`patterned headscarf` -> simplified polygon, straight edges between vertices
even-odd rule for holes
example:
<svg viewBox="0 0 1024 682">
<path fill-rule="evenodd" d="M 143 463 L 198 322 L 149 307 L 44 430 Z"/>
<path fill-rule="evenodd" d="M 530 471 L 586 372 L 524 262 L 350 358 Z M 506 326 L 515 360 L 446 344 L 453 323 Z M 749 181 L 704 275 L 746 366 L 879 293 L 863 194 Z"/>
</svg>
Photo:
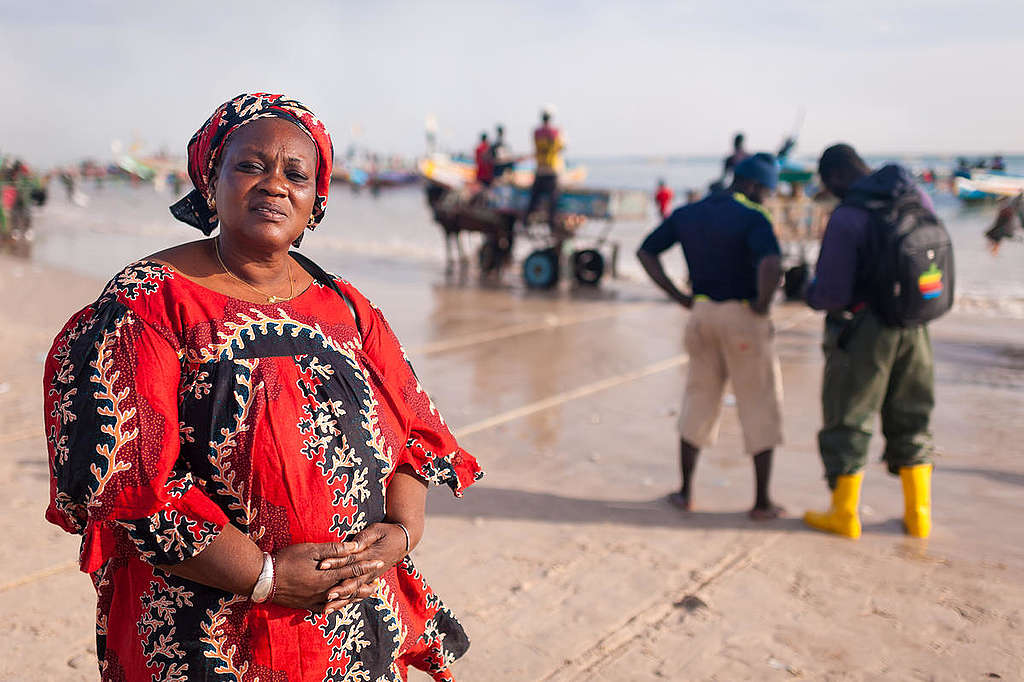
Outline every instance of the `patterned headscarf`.
<svg viewBox="0 0 1024 682">
<path fill-rule="evenodd" d="M 333 162 L 333 145 L 329 134 L 319 119 L 302 103 L 279 94 L 257 93 L 244 93 L 221 105 L 191 139 L 187 146 L 189 175 L 196 189 L 170 207 L 171 213 L 178 219 L 201 230 L 208 235 L 217 227 L 218 220 L 210 182 L 226 142 L 230 135 L 244 125 L 259 119 L 271 117 L 283 118 L 295 124 L 311 138 L 317 150 L 316 195 L 308 227 L 314 230 L 324 216 L 327 200 Z"/>
</svg>

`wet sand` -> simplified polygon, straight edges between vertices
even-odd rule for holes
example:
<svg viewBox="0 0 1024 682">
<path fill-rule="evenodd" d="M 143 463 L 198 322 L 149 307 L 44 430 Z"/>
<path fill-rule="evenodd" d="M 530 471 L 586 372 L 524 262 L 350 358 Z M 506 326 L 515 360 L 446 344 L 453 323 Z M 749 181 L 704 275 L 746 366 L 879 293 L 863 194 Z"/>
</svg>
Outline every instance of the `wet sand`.
<svg viewBox="0 0 1024 682">
<path fill-rule="evenodd" d="M 753 488 L 750 460 L 742 454 L 735 408 L 727 407 L 720 441 L 698 464 L 697 512 L 683 515 L 661 500 L 677 483 L 674 421 L 687 365 L 681 342 L 686 312 L 662 301 L 651 288 L 610 283 L 607 294 L 534 296 L 516 289 L 452 285 L 431 268 L 391 279 L 388 269 L 375 267 L 346 274 L 385 310 L 436 402 L 489 473 L 459 502 L 442 489 L 429 495 L 427 536 L 415 552 L 417 564 L 465 625 L 474 644 L 455 668 L 459 680 L 527 680 L 1024 679 L 1024 475 L 1024 322 L 956 313 L 933 326 L 937 364 L 935 530 L 927 543 L 902 535 L 900 483 L 875 462 L 881 443 L 876 439 L 863 493 L 864 537 L 854 542 L 808 531 L 797 520 L 803 509 L 828 503 L 814 439 L 819 422 L 820 317 L 799 306 L 782 306 L 774 312 L 785 381 L 786 444 L 777 457 L 773 492 L 792 517 L 758 525 L 746 519 Z M 40 393 L 41 358 L 68 315 L 97 296 L 102 281 L 0 255 L 0 486 L 0 635 L 6 643 L 0 680 L 95 680 L 94 591 L 75 563 L 78 542 L 43 520 L 48 488 Z"/>
</svg>

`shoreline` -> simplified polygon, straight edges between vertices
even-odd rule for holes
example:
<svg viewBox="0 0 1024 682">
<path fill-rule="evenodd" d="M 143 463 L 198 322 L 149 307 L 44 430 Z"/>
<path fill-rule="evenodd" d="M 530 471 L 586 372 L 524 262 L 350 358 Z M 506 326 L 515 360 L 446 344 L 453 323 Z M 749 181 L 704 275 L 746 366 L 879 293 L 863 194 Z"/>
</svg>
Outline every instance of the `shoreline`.
<svg viewBox="0 0 1024 682">
<path fill-rule="evenodd" d="M 436 281 L 444 266 L 444 241 L 440 229 L 433 222 L 421 188 L 399 188 L 375 196 L 366 192 L 355 194 L 339 186 L 332 195 L 332 207 L 320 228 L 306 237 L 301 250 L 329 270 L 338 271 L 357 281 L 366 272 L 371 279 L 383 279 L 378 273 L 386 271 L 393 280 Z M 32 246 L 34 259 L 62 267 L 78 259 L 90 265 L 76 268 L 105 280 L 126 264 L 146 254 L 201 236 L 198 232 L 174 220 L 166 208 L 175 197 L 149 188 L 111 185 L 101 189 L 87 188 L 92 196 L 88 208 L 74 205 L 58 192 L 34 216 L 35 240 Z M 1020 267 L 1024 253 L 1019 244 L 1008 244 L 995 258 L 987 251 L 982 234 L 993 217 L 993 208 L 967 209 L 948 196 L 937 206 L 953 237 L 956 252 L 958 305 L 966 312 L 1024 319 L 1024 271 Z M 652 215 L 643 221 L 620 221 L 611 226 L 609 239 L 619 244 L 619 280 L 605 279 L 600 294 L 653 298 L 652 291 L 633 253 L 646 234 L 657 222 Z M 686 278 L 682 255 L 674 249 L 665 259 L 668 272 L 679 281 Z M 506 270 L 502 287 L 522 290 L 519 260 Z M 580 247 L 592 244 L 604 226 L 598 221 L 585 225 Z M 462 235 L 470 262 L 475 260 L 479 237 Z M 518 239 L 515 257 L 524 259 L 533 245 L 528 239 Z M 814 245 L 807 245 L 806 258 L 815 261 Z M 475 284 L 476 272 L 470 272 L 464 283 Z"/>
</svg>

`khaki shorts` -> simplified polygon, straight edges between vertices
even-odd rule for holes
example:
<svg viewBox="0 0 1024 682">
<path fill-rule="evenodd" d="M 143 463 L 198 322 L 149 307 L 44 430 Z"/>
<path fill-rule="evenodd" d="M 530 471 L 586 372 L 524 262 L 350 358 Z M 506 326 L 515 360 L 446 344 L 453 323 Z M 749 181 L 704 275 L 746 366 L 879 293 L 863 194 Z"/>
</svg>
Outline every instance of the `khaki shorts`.
<svg viewBox="0 0 1024 682">
<path fill-rule="evenodd" d="M 686 329 L 685 345 L 689 355 L 688 376 L 678 424 L 680 437 L 699 449 L 713 444 L 717 438 L 724 394 L 727 382 L 731 381 L 736 400 L 746 451 L 753 455 L 782 444 L 782 385 L 780 365 L 774 347 L 774 330 L 770 317 L 755 314 L 746 303 L 736 301 L 718 302 L 703 300 L 695 302 Z"/>
</svg>

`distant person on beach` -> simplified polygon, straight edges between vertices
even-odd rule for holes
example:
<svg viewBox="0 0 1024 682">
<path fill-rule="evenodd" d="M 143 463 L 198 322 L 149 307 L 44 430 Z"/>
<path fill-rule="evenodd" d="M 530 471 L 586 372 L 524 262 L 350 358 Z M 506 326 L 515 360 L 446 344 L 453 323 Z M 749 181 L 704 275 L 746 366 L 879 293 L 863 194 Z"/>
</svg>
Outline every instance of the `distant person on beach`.
<svg viewBox="0 0 1024 682">
<path fill-rule="evenodd" d="M 966 158 L 964 157 L 959 157 L 957 161 L 957 165 L 953 173 L 954 177 L 960 177 L 969 179 L 971 176 L 971 168 Z"/>
<path fill-rule="evenodd" d="M 547 204 L 548 214 L 548 223 L 553 235 L 557 236 L 556 217 L 559 194 L 558 187 L 558 176 L 565 166 L 562 156 L 565 145 L 561 131 L 551 123 L 552 113 L 551 108 L 545 108 L 541 114 L 541 125 L 535 129 L 533 137 L 536 165 L 535 176 L 531 190 L 529 202 L 524 218 L 524 223 L 530 214 L 536 211 L 542 201 Z"/>
<path fill-rule="evenodd" d="M 184 180 L 181 173 L 177 171 L 172 171 L 169 176 L 172 192 L 175 196 L 179 196 L 181 193 L 184 186 Z"/>
<path fill-rule="evenodd" d="M 508 148 L 504 136 L 504 125 L 498 124 L 495 129 L 495 139 L 490 148 L 491 161 L 493 165 L 493 175 L 495 180 L 499 179 L 507 172 L 515 168 L 515 160 L 510 158 Z"/>
<path fill-rule="evenodd" d="M 673 191 L 668 187 L 663 179 L 659 179 L 657 187 L 654 195 L 655 201 L 658 207 L 661 218 L 664 219 L 669 216 L 672 199 L 675 197 Z"/>
<path fill-rule="evenodd" d="M 31 206 L 45 203 L 46 194 L 44 186 L 21 159 L 15 159 L 9 163 L 4 163 L 0 171 L 0 190 L 2 190 L 2 207 L 0 207 L 0 236 L 31 239 L 32 224 Z"/>
<path fill-rule="evenodd" d="M 826 188 L 842 201 L 832 214 L 823 237 L 814 278 L 806 294 L 810 307 L 826 311 L 824 339 L 825 365 L 822 390 L 823 426 L 818 435 L 818 444 L 832 498 L 831 508 L 824 512 L 807 511 L 803 520 L 814 528 L 853 538 L 861 534 L 858 504 L 874 421 L 879 413 L 886 442 L 883 458 L 890 473 L 901 477 L 905 502 L 904 524 L 909 535 L 927 538 L 931 524 L 930 484 L 932 447 L 929 424 L 934 402 L 933 354 L 927 324 L 894 325 L 883 320 L 883 304 L 892 291 L 881 291 L 875 282 L 891 280 L 881 264 L 892 262 L 887 234 L 896 234 L 892 216 L 898 216 L 901 231 L 937 223 L 929 197 L 917 187 L 907 170 L 893 164 L 873 172 L 850 145 L 840 144 L 827 148 L 819 161 L 819 175 Z M 912 281 L 903 299 L 938 300 L 952 289 L 952 272 L 934 266 Z M 929 246 L 930 258 L 941 253 Z"/>
<path fill-rule="evenodd" d="M 493 183 L 494 177 L 494 164 L 487 133 L 483 132 L 480 136 L 480 140 L 478 145 L 475 150 L 476 176 L 476 181 L 485 186 L 489 186 Z"/>
<path fill-rule="evenodd" d="M 993 255 L 997 254 L 1003 241 L 1009 239 L 1018 239 L 1024 231 L 1024 192 L 1011 198 L 1007 198 L 1000 201 L 998 213 L 993 225 L 985 234 L 988 240 L 990 249 Z"/>
<path fill-rule="evenodd" d="M 1006 170 L 1005 162 L 1002 155 L 995 155 L 990 165 L 990 169 L 994 171 L 999 171 L 1001 172 Z"/>
<path fill-rule="evenodd" d="M 745 135 L 741 132 L 735 135 L 733 141 L 733 150 L 731 154 L 724 159 L 723 166 L 723 170 L 720 182 L 722 187 L 726 187 L 732 178 L 733 171 L 738 164 L 750 156 L 744 147 L 745 141 Z"/>
<path fill-rule="evenodd" d="M 780 364 L 775 351 L 770 306 L 781 279 L 781 252 L 768 213 L 760 203 L 778 186 L 778 167 L 773 155 L 759 153 L 736 164 L 733 183 L 728 191 L 716 193 L 696 203 L 678 208 L 647 237 L 637 253 L 642 265 L 656 285 L 682 306 L 692 309 L 687 326 L 685 344 L 689 355 L 688 376 L 678 423 L 682 482 L 680 490 L 669 495 L 669 502 L 686 511 L 693 509 L 692 480 L 700 449 L 716 441 L 726 384 L 731 381 L 736 398 L 746 451 L 752 455 L 756 481 L 755 502 L 749 517 L 759 520 L 774 519 L 784 512 L 771 501 L 769 490 L 773 451 L 782 441 L 782 389 Z M 665 273 L 659 255 L 677 243 L 681 244 L 688 267 L 693 293 L 682 293 Z"/>
<path fill-rule="evenodd" d="M 65 189 L 67 200 L 71 203 L 75 192 L 75 176 L 67 169 L 62 169 L 59 174 L 59 178 Z"/>
<path fill-rule="evenodd" d="M 408 557 L 423 535 L 427 482 L 448 484 L 457 496 L 482 475 L 474 457 L 462 449 L 419 384 L 383 314 L 353 286 L 291 249 L 324 218 L 333 160 L 332 142 L 320 119 L 298 101 L 267 93 L 242 94 L 219 107 L 188 143 L 188 170 L 195 189 L 170 208 L 176 218 L 212 237 L 182 244 L 130 264 L 113 278 L 97 300 L 73 316 L 53 343 L 43 374 L 52 496 L 45 518 L 83 539 L 78 561 L 97 589 L 97 656 L 103 681 L 157 679 L 404 680 L 411 665 L 438 680 L 451 680 L 450 664 L 468 649 L 469 638 Z"/>
</svg>

